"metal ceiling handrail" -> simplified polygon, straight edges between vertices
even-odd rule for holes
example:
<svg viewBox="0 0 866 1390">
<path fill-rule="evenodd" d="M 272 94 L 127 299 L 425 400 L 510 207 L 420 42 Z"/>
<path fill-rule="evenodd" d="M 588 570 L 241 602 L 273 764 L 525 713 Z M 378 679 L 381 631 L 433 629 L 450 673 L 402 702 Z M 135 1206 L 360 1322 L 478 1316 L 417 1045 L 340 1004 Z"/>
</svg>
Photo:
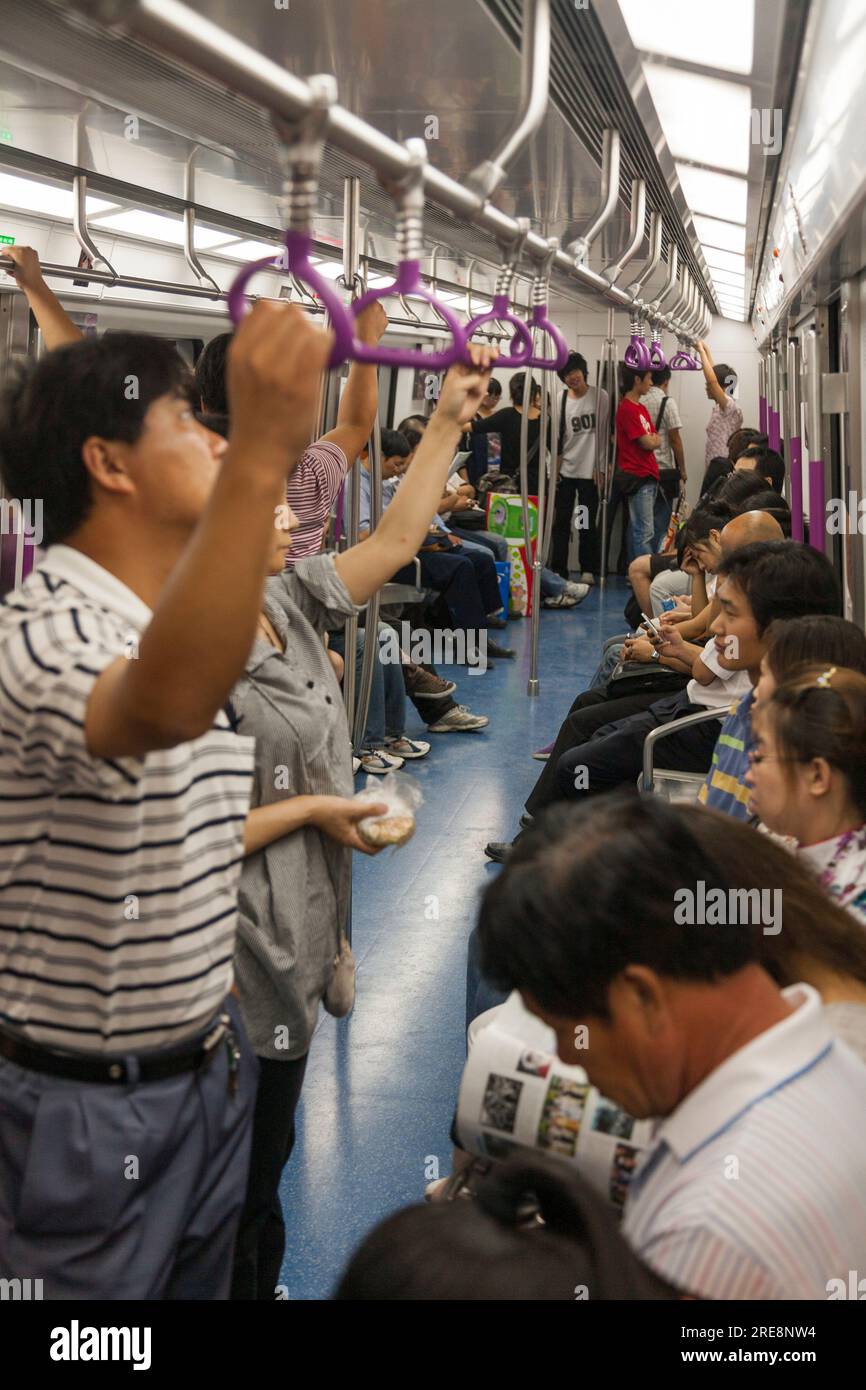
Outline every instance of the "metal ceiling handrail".
<svg viewBox="0 0 866 1390">
<path fill-rule="evenodd" d="M 200 283 L 208 283 L 214 288 L 216 298 L 221 294 L 220 286 L 200 263 L 195 246 L 195 181 L 194 160 L 199 148 L 198 143 L 192 147 L 186 161 L 184 180 L 184 192 L 185 204 L 183 221 L 184 227 L 184 254 L 187 263 Z"/>
<path fill-rule="evenodd" d="M 504 181 L 510 165 L 539 128 L 546 113 L 549 95 L 550 48 L 551 35 L 550 0 L 524 0 L 521 39 L 521 103 L 513 127 L 501 141 L 492 155 L 469 173 L 466 179 L 467 187 L 484 200 L 489 199 Z"/>
<path fill-rule="evenodd" d="M 620 135 L 618 130 L 609 128 L 603 131 L 600 205 L 587 230 L 566 246 L 566 251 L 574 256 L 575 269 L 587 261 L 592 243 L 607 224 L 615 211 L 618 202 L 620 173 Z"/>
<path fill-rule="evenodd" d="M 633 179 L 632 184 L 629 237 L 627 246 L 618 259 L 605 268 L 602 273 L 605 280 L 613 287 L 626 266 L 634 257 L 641 245 L 644 238 L 646 207 L 646 182 L 642 179 Z M 634 307 L 635 297 L 628 294 L 629 305 Z"/>
<path fill-rule="evenodd" d="M 88 230 L 87 215 L 87 178 L 84 172 L 81 148 L 84 116 L 88 103 L 87 102 L 77 115 L 73 127 L 73 164 L 77 167 L 73 177 L 73 233 L 85 255 L 90 258 L 91 263 L 99 261 L 105 265 L 113 277 L 117 273 L 105 255 L 99 251 Z"/>
<path fill-rule="evenodd" d="M 70 0 L 69 7 L 158 48 L 285 120 L 296 120 L 310 111 L 314 99 L 309 84 L 177 0 L 87 0 Z M 327 113 L 326 138 L 331 145 L 366 164 L 387 179 L 398 180 L 408 172 L 411 159 L 405 147 L 335 102 Z M 424 171 L 425 193 L 430 201 L 490 234 L 497 242 L 506 244 L 516 234 L 516 221 L 477 194 L 428 163 Z M 585 265 L 576 262 L 574 255 L 560 248 L 551 267 L 615 304 L 630 309 L 633 301 L 628 294 Z M 537 233 L 530 233 L 525 246 L 528 256 L 543 261 L 549 253 L 545 239 Z M 664 327 L 676 333 L 684 329 L 666 314 L 660 320 Z"/>
</svg>

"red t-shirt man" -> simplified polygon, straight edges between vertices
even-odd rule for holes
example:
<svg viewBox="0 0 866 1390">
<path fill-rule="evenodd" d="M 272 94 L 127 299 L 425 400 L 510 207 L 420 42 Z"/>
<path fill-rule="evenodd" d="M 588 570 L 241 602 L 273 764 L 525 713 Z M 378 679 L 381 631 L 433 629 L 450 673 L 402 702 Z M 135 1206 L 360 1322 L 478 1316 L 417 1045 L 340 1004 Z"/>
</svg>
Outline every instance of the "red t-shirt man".
<svg viewBox="0 0 866 1390">
<path fill-rule="evenodd" d="M 647 436 L 655 437 L 655 430 L 648 412 L 640 400 L 634 400 L 630 391 L 620 401 L 616 416 L 617 462 L 620 470 L 648 479 L 658 480 L 658 464 L 653 450 L 640 446 L 639 440 Z"/>
</svg>

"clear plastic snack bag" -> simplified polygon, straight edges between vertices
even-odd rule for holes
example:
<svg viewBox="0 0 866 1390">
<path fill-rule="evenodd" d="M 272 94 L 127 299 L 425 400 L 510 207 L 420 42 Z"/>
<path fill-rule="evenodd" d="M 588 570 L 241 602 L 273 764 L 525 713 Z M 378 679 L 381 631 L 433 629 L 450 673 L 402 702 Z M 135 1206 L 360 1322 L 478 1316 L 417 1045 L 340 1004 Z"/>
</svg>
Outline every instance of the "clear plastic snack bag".
<svg viewBox="0 0 866 1390">
<path fill-rule="evenodd" d="M 366 787 L 355 795 L 355 801 L 385 804 L 388 809 L 384 814 L 367 817 L 357 823 L 358 833 L 367 844 L 379 848 L 389 846 L 399 847 L 407 842 L 415 832 L 415 813 L 423 800 L 422 792 L 414 780 L 400 772 L 387 773 L 383 779 L 368 774 Z"/>
</svg>

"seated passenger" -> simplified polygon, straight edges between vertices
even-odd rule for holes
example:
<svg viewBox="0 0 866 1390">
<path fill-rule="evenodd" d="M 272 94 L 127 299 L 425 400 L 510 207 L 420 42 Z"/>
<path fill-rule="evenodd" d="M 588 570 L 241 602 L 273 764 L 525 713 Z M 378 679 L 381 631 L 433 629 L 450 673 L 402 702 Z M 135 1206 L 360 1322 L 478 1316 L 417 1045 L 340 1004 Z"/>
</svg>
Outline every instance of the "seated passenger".
<svg viewBox="0 0 866 1390">
<path fill-rule="evenodd" d="M 812 665 L 791 676 L 760 704 L 753 718 L 754 740 L 746 781 L 751 790 L 749 809 L 771 831 L 794 840 L 799 857 L 805 860 L 837 902 L 854 912 L 866 923 L 866 676 L 837 666 Z"/>
<path fill-rule="evenodd" d="M 503 609 L 497 573 L 491 553 L 483 547 L 461 541 L 453 537 L 434 509 L 425 540 L 417 552 L 423 585 L 441 594 L 455 629 L 466 634 L 466 650 L 479 650 L 486 641 L 486 655 L 500 658 L 513 657 L 513 650 L 500 646 L 489 638 L 487 630 L 490 625 L 501 626 L 496 616 Z M 395 431 L 382 431 L 382 507 L 385 511 L 399 492 L 397 481 L 413 453 L 405 436 Z M 362 456 L 359 522 L 359 535 L 369 535 L 372 513 L 371 484 L 367 454 Z M 398 582 L 415 583 L 416 571 L 414 565 L 388 577 Z"/>
<path fill-rule="evenodd" d="M 746 472 L 753 471 L 760 477 L 778 494 L 782 494 L 786 475 L 785 462 L 778 452 L 767 447 L 751 445 L 735 462 L 734 467 L 735 472 Z"/>
<path fill-rule="evenodd" d="M 830 1281 L 866 1266 L 866 1067 L 834 1034 L 815 987 L 801 982 L 781 991 L 767 971 L 759 938 L 764 930 L 784 933 L 786 916 L 798 908 L 785 892 L 787 854 L 747 827 L 660 799 L 617 796 L 557 816 L 523 844 L 483 895 L 478 931 L 485 974 L 504 990 L 519 989 L 527 1006 L 555 1031 L 561 1060 L 584 1067 L 593 1085 L 632 1116 L 660 1120 L 653 1142 L 630 1181 L 622 1230 L 635 1251 L 663 1280 L 705 1299 L 826 1299 Z M 693 827 L 704 816 L 706 835 Z M 769 883 L 763 865 L 774 863 Z"/>
<path fill-rule="evenodd" d="M 630 707 L 616 699 L 606 704 L 592 691 L 581 697 L 563 724 L 548 763 L 525 804 L 530 817 L 554 801 L 592 795 L 624 782 L 635 784 L 642 769 L 643 741 L 652 728 L 707 709 L 719 709 L 719 718 L 750 689 L 748 658 L 737 629 L 745 614 L 742 609 L 730 633 L 719 591 L 719 612 L 710 625 L 711 636 L 702 648 L 682 640 L 677 624 L 663 627 L 657 643 L 658 661 L 692 673 L 684 691 L 646 704 L 644 696 L 621 697 Z M 771 604 L 779 603 L 784 611 L 813 601 L 802 591 L 794 599 L 785 588 L 790 580 L 817 569 L 816 602 L 819 612 L 833 594 L 833 605 L 838 607 L 838 588 L 829 563 L 800 546 L 796 556 L 781 548 L 792 543 L 754 540 L 755 535 L 779 537 L 778 523 L 763 513 L 747 513 L 730 521 L 721 534 L 725 556 L 720 573 L 739 555 L 756 555 L 768 549 L 779 559 L 781 582 L 767 586 Z M 660 766 L 688 771 L 707 771 L 719 730 L 717 724 L 708 722 L 678 731 L 662 742 L 658 761 Z M 505 842 L 490 842 L 484 852 L 499 863 L 512 847 Z M 754 633 L 754 620 L 749 616 L 742 631 Z"/>
<path fill-rule="evenodd" d="M 679 1293 L 645 1267 L 622 1238 L 615 1216 L 581 1178 L 553 1159 L 536 1156 L 499 1163 L 476 1185 L 474 1200 L 411 1206 L 387 1218 L 366 1237 L 349 1262 L 334 1296 L 340 1301 L 493 1301 L 674 1299 Z"/>
<path fill-rule="evenodd" d="M 712 758 L 712 763 L 698 798 L 701 803 L 742 820 L 755 818 L 749 804 L 751 795 L 748 776 L 753 738 L 753 719 L 758 707 L 770 699 L 775 688 L 797 672 L 797 668 L 814 663 L 844 667 L 866 675 L 866 637 L 856 625 L 838 616 L 803 617 L 770 623 L 765 636 L 765 649 L 760 664 L 757 682 L 724 721 Z"/>
</svg>

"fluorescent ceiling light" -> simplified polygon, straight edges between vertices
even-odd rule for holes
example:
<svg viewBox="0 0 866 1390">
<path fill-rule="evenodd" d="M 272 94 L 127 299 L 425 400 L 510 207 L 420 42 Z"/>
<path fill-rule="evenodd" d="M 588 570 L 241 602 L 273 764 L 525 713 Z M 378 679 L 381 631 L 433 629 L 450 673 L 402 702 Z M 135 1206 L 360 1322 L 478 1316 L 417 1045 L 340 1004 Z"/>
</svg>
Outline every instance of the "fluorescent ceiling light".
<svg viewBox="0 0 866 1390">
<path fill-rule="evenodd" d="M 747 85 L 729 82 L 674 68 L 648 63 L 643 66 L 646 81 L 671 153 L 674 157 L 745 174 L 749 170 L 751 91 Z"/>
<path fill-rule="evenodd" d="M 252 240 L 245 240 L 226 247 L 219 252 L 227 258 L 250 261 L 271 256 L 277 259 L 281 256 L 285 248 L 277 243 L 268 243 Z"/>
<path fill-rule="evenodd" d="M 744 256 L 729 252 L 723 251 L 713 248 L 703 247 L 704 256 L 711 270 L 724 270 L 741 274 L 745 274 L 745 261 Z"/>
<path fill-rule="evenodd" d="M 367 278 L 366 283 L 368 288 L 382 288 L 387 286 L 393 284 L 393 277 L 385 274 L 373 272 Z"/>
<path fill-rule="evenodd" d="M 321 260 L 316 267 L 319 274 L 324 278 L 331 280 L 335 280 L 341 276 L 343 272 L 342 262 Z"/>
<path fill-rule="evenodd" d="M 99 217 L 93 226 L 98 230 L 104 229 L 119 233 L 177 245 L 183 245 L 184 233 L 183 222 L 179 219 L 141 209 L 121 210 L 104 217 Z M 223 245 L 233 240 L 231 233 L 204 227 L 196 226 L 194 230 L 194 244 L 197 249 L 205 251 L 214 247 Z"/>
<path fill-rule="evenodd" d="M 734 287 L 742 289 L 745 284 L 745 275 L 741 273 L 715 268 L 712 272 L 712 278 L 715 285 L 719 286 Z"/>
<path fill-rule="evenodd" d="M 693 212 L 744 224 L 747 218 L 748 185 L 746 179 L 678 163 L 676 169 L 685 199 Z"/>
<path fill-rule="evenodd" d="M 726 0 L 722 21 L 708 28 L 706 7 L 690 0 L 619 0 L 620 9 L 633 44 L 639 50 L 736 73 L 748 74 L 752 71 L 754 40 L 754 0 Z"/>
<path fill-rule="evenodd" d="M 34 214 L 42 214 L 71 221 L 73 214 L 73 197 L 71 189 L 56 187 L 40 181 L 3 173 L 0 177 L 0 203 L 6 207 Z M 92 215 L 117 207 L 117 203 L 89 195 L 86 200 L 87 214 Z"/>
<path fill-rule="evenodd" d="M 732 252 L 745 253 L 746 245 L 746 230 L 745 226 L 695 214 L 693 218 L 698 237 L 703 244 Z"/>
</svg>

